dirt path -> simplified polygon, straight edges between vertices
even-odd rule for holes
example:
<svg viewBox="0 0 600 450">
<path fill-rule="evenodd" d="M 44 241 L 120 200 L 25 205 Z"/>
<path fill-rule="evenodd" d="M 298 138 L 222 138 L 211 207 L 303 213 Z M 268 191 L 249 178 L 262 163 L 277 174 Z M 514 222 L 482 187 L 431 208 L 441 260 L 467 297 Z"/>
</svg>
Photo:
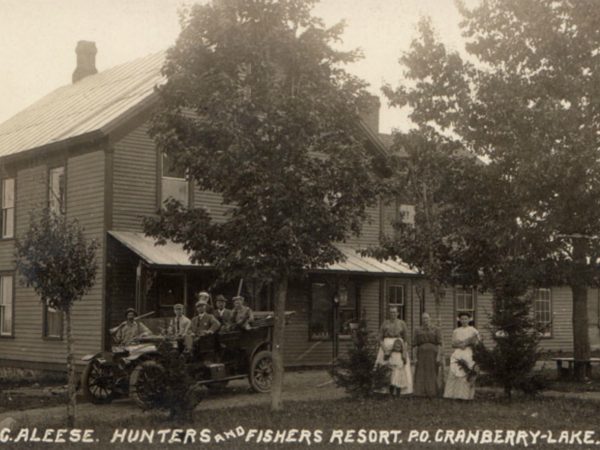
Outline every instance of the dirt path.
<svg viewBox="0 0 600 450">
<path fill-rule="evenodd" d="M 344 396 L 344 392 L 333 384 L 329 375 L 324 371 L 308 371 L 304 372 L 293 372 L 285 375 L 283 401 L 324 400 L 338 399 Z M 237 380 L 232 382 L 225 388 L 216 392 L 208 392 L 207 396 L 199 405 L 197 409 L 202 410 L 233 408 L 250 405 L 270 404 L 270 398 L 269 394 L 258 394 L 251 392 L 246 380 Z M 89 403 L 80 403 L 77 407 L 77 416 L 80 423 L 85 424 L 86 420 L 93 417 L 95 423 L 106 421 L 113 422 L 116 416 L 125 423 L 137 417 L 154 413 L 141 411 L 130 399 L 123 399 L 108 405 L 96 405 Z M 51 407 L 31 409 L 23 411 L 3 412 L 0 416 L 0 422 L 10 416 L 17 421 L 18 426 L 46 422 L 51 418 L 53 422 L 59 422 L 65 415 L 65 405 Z"/>
</svg>

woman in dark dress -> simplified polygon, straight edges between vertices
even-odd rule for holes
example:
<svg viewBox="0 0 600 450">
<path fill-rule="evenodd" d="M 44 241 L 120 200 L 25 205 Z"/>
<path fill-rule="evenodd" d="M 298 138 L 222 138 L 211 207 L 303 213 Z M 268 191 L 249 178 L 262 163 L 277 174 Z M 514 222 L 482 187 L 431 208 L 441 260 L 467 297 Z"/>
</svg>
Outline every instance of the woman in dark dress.
<svg viewBox="0 0 600 450">
<path fill-rule="evenodd" d="M 415 331 L 413 343 L 417 350 L 417 359 L 414 380 L 414 395 L 423 396 L 434 397 L 438 395 L 437 375 L 438 369 L 438 362 L 440 357 L 441 341 L 440 329 L 430 324 L 431 320 L 428 313 L 423 313 L 422 318 L 422 326 L 418 327 Z"/>
</svg>

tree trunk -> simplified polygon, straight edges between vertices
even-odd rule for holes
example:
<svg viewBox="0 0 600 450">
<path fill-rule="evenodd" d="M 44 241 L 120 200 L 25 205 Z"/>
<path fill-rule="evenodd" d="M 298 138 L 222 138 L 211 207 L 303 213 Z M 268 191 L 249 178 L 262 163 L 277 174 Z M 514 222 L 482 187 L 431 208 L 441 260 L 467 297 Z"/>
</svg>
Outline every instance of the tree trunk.
<svg viewBox="0 0 600 450">
<path fill-rule="evenodd" d="M 433 291 L 436 311 L 436 319 L 437 325 L 440 331 L 440 339 L 441 337 L 439 354 L 440 364 L 440 368 L 443 378 L 445 379 L 446 368 L 446 364 L 444 350 L 444 330 L 442 321 L 441 308 L 441 304 L 442 300 L 440 283 L 436 282 L 430 281 L 430 285 Z"/>
<path fill-rule="evenodd" d="M 583 381 L 586 376 L 586 363 L 590 358 L 590 349 L 587 310 L 587 287 L 583 273 L 585 271 L 587 263 L 586 258 L 586 242 L 580 239 L 574 239 L 573 246 L 573 275 L 571 281 L 571 287 L 573 299 L 572 327 L 573 331 L 574 359 L 574 375 L 576 380 Z"/>
<path fill-rule="evenodd" d="M 285 324 L 285 308 L 288 285 L 288 280 L 287 276 L 282 276 L 275 284 L 274 326 L 273 331 L 272 353 L 273 365 L 273 380 L 271 394 L 271 411 L 276 412 L 282 410 L 282 391 L 284 370 L 283 359 L 283 351 Z"/>
<path fill-rule="evenodd" d="M 573 285 L 571 287 L 573 298 L 573 315 L 572 319 L 574 352 L 574 371 L 575 379 L 582 382 L 586 376 L 586 363 L 590 358 L 590 348 L 588 332 L 587 301 L 587 286 L 583 285 Z"/>
<path fill-rule="evenodd" d="M 67 365 L 68 387 L 67 419 L 67 428 L 74 428 L 75 424 L 76 408 L 76 390 L 77 382 L 73 357 L 73 342 L 71 324 L 71 312 L 69 308 L 65 314 L 67 341 Z"/>
</svg>

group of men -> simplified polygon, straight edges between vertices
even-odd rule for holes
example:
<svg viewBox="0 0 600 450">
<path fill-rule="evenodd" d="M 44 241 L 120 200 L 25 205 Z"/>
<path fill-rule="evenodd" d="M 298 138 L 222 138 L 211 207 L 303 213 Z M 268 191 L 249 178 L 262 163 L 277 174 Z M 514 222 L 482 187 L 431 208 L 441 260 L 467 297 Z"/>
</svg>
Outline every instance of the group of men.
<svg viewBox="0 0 600 450">
<path fill-rule="evenodd" d="M 180 339 L 197 337 L 212 334 L 218 331 L 239 330 L 249 329 L 254 319 L 252 310 L 244 304 L 244 298 L 240 296 L 233 297 L 233 309 L 226 309 L 227 299 L 222 295 L 218 295 L 215 300 L 215 307 L 210 306 L 210 296 L 208 292 L 202 291 L 197 295 L 196 314 L 191 320 L 184 315 L 184 305 L 180 303 L 174 305 L 174 316 L 170 321 L 167 331 L 167 335 Z M 115 334 L 115 343 L 126 344 L 140 336 L 151 334 L 150 330 L 140 321 L 135 321 L 136 311 L 131 308 L 127 310 L 127 320 L 120 325 Z"/>
</svg>

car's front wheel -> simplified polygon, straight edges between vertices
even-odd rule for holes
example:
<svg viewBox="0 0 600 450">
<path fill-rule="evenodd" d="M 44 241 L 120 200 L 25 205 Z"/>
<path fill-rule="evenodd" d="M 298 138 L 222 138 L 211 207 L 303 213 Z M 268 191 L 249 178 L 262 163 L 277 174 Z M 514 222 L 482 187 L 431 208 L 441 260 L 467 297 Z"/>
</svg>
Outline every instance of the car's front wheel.
<svg viewBox="0 0 600 450">
<path fill-rule="evenodd" d="M 88 362 L 82 375 L 82 390 L 85 398 L 92 403 L 97 404 L 106 404 L 111 402 L 115 395 L 115 382 L 113 370 L 110 366 L 104 365 L 95 358 Z"/>
</svg>

